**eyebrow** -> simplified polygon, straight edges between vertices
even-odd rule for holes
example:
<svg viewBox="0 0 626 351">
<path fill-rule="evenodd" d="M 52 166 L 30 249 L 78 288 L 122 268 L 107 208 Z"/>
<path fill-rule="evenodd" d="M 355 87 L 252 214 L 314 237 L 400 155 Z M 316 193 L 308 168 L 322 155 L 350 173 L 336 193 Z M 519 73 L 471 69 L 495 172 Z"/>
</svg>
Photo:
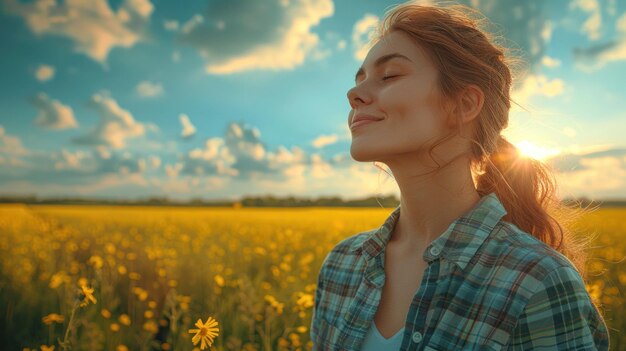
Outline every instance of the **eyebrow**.
<svg viewBox="0 0 626 351">
<path fill-rule="evenodd" d="M 408 57 L 399 53 L 392 53 L 390 54 L 384 55 L 380 57 L 374 62 L 374 66 L 377 67 L 382 65 L 390 60 L 394 58 L 400 58 L 410 61 L 408 62 L 412 62 Z M 356 73 L 355 78 L 355 83 L 359 76 L 360 76 L 364 74 L 365 72 L 363 68 L 364 67 L 360 67 Z"/>
</svg>

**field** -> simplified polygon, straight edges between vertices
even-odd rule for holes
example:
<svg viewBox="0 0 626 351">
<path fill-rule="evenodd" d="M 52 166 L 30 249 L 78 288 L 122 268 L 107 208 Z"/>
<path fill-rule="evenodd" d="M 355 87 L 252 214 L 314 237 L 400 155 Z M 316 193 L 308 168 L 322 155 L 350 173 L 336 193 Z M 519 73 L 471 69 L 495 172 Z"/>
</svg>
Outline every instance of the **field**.
<svg viewBox="0 0 626 351">
<path fill-rule="evenodd" d="M 201 345 L 192 342 L 196 322 L 214 318 L 218 323 L 211 350 L 311 350 L 308 334 L 318 270 L 327 252 L 340 240 L 355 233 L 380 226 L 391 209 L 354 209 L 302 208 L 298 209 L 52 206 L 1 205 L 0 210 L 0 309 L 3 326 L 0 330 L 3 349 L 61 350 L 64 341 L 75 350 L 199 350 Z M 575 227 L 582 233 L 592 231 L 598 234 L 591 250 L 589 292 L 602 302 L 611 334 L 612 350 L 626 350 L 626 309 L 623 304 L 626 285 L 626 220 L 626 209 L 605 208 L 587 215 Z"/>
</svg>

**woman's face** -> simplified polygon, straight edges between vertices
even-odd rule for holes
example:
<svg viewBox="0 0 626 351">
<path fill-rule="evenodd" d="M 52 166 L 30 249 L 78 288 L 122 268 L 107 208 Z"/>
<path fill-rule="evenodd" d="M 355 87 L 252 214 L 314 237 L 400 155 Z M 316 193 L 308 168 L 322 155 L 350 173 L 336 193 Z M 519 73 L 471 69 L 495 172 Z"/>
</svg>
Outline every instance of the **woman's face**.
<svg viewBox="0 0 626 351">
<path fill-rule="evenodd" d="M 375 122 L 358 125 L 351 129 L 352 138 L 351 155 L 356 161 L 378 161 L 388 164 L 398 156 L 410 153 L 428 154 L 428 146 L 447 133 L 444 115 L 439 105 L 439 96 L 436 84 L 438 72 L 431 62 L 416 43 L 405 33 L 398 31 L 389 33 L 371 48 L 356 76 L 355 87 L 349 90 L 347 95 L 351 108 L 348 119 L 350 127 L 354 118 L 362 114 L 380 119 Z M 403 55 L 384 59 L 393 54 Z"/>
</svg>

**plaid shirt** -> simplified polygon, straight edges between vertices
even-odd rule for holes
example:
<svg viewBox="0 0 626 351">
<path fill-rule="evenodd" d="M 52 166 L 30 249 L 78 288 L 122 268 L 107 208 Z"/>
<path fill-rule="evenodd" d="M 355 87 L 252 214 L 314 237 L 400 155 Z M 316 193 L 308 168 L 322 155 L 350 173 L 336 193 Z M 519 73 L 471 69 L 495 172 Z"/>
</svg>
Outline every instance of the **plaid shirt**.
<svg viewBox="0 0 626 351">
<path fill-rule="evenodd" d="M 502 219 L 506 212 L 495 193 L 484 196 L 470 211 L 457 219 L 436 239 L 426 249 L 423 256 L 428 263 L 419 289 L 414 297 L 407 314 L 401 350 L 608 350 L 609 336 L 605 322 L 591 301 L 582 278 L 567 258 L 541 241 Z M 385 280 L 384 262 L 385 246 L 400 214 L 399 205 L 389 216 L 381 227 L 354 235 L 339 242 L 325 258 L 319 273 L 310 333 L 315 350 L 344 350 L 359 351 L 376 312 Z"/>
</svg>

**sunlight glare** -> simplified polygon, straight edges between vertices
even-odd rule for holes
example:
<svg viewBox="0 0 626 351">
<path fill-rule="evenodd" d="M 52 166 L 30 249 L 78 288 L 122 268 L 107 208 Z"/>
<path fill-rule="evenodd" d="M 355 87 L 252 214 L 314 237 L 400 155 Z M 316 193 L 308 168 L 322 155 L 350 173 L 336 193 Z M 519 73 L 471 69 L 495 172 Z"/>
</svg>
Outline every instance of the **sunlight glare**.
<svg viewBox="0 0 626 351">
<path fill-rule="evenodd" d="M 540 161 L 560 153 L 560 150 L 539 146 L 526 140 L 524 140 L 516 144 L 516 146 L 519 150 L 522 155 L 526 157 L 532 158 Z"/>
</svg>

